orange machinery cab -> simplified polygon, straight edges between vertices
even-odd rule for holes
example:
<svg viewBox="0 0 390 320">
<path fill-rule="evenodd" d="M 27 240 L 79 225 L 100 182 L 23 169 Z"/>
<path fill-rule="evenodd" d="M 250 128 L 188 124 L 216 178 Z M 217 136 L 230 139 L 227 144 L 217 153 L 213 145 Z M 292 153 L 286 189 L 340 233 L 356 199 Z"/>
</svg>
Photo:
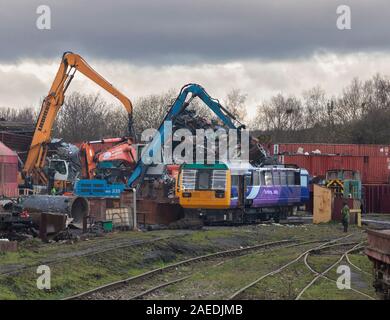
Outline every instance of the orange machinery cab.
<svg viewBox="0 0 390 320">
<path fill-rule="evenodd" d="M 179 199 L 180 205 L 184 208 L 222 209 L 230 208 L 231 188 L 231 178 L 227 164 L 218 163 L 218 164 L 209 165 L 205 164 L 183 164 L 180 168 L 178 178 L 176 181 L 176 195 Z"/>
<path fill-rule="evenodd" d="M 114 146 L 107 150 L 108 151 L 103 152 L 98 155 L 98 162 L 104 162 L 111 161 L 109 162 L 117 161 L 123 163 L 127 164 L 126 165 L 131 167 L 135 165 L 137 161 L 137 152 L 133 145 L 129 142 L 125 142 Z"/>
</svg>

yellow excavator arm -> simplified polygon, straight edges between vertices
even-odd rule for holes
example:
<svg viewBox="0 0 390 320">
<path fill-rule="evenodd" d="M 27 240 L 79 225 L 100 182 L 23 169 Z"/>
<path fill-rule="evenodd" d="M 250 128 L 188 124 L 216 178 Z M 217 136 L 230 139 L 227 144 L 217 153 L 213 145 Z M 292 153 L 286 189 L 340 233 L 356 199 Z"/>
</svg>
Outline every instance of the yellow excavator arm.
<svg viewBox="0 0 390 320">
<path fill-rule="evenodd" d="M 51 87 L 49 93 L 43 102 L 36 126 L 32 141 L 23 170 L 24 177 L 31 176 L 35 183 L 40 183 L 47 184 L 47 178 L 42 170 L 44 166 L 49 142 L 51 139 L 51 132 L 57 115 L 60 108 L 64 103 L 65 93 L 71 82 L 77 70 L 94 82 L 117 98 L 123 104 L 127 111 L 129 116 L 129 134 L 133 137 L 132 118 L 132 113 L 133 107 L 131 101 L 111 84 L 89 66 L 87 62 L 80 56 L 71 52 L 64 52 L 61 63 Z"/>
</svg>

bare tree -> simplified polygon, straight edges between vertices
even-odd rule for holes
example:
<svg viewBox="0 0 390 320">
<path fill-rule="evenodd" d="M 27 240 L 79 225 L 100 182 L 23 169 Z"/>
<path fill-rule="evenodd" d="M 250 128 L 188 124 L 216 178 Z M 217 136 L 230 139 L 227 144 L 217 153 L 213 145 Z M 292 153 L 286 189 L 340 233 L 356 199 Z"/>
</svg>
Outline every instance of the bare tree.
<svg viewBox="0 0 390 320">
<path fill-rule="evenodd" d="M 35 123 L 37 118 L 37 111 L 34 109 L 30 107 L 26 107 L 18 109 L 8 107 L 6 108 L 2 107 L 4 108 L 0 108 L 0 118 L 6 121 L 22 122 L 31 123 Z"/>
<path fill-rule="evenodd" d="M 357 78 L 353 79 L 338 97 L 328 97 L 322 88 L 317 86 L 303 92 L 302 98 L 277 94 L 258 106 L 256 115 L 250 124 L 252 129 L 256 129 L 258 134 L 269 136 L 273 141 L 284 142 L 372 143 L 390 143 L 390 132 L 388 128 L 388 122 L 390 118 L 390 78 L 377 74 L 364 82 Z M 83 95 L 76 92 L 68 96 L 58 115 L 55 123 L 53 136 L 60 137 L 69 142 L 77 142 L 98 139 L 106 137 L 120 137 L 128 134 L 128 115 L 122 106 L 108 104 L 98 95 Z M 139 135 L 145 128 L 157 128 L 174 102 L 177 95 L 176 90 L 170 90 L 161 94 L 154 94 L 140 98 L 134 102 L 133 118 L 136 131 Z M 10 121 L 25 122 L 35 124 L 38 115 L 37 111 L 31 108 L 16 109 L 12 108 L 0 108 L 0 118 Z M 222 104 L 242 121 L 246 116 L 246 96 L 236 89 L 232 89 Z M 209 119 L 216 118 L 209 108 L 199 99 L 194 99 L 188 108 L 195 110 L 197 115 Z"/>
<path fill-rule="evenodd" d="M 353 143 L 374 144 L 390 144 L 390 129 L 389 125 L 390 119 L 390 109 L 378 109 L 376 110 L 370 110 L 360 119 L 352 123 L 346 128 L 345 133 L 349 142 Z"/>
<path fill-rule="evenodd" d="M 390 82 L 388 77 L 383 76 L 379 74 L 375 74 L 373 78 L 366 81 L 363 86 L 363 105 L 362 107 L 364 112 L 367 112 L 371 110 L 386 109 L 390 108 Z"/>
<path fill-rule="evenodd" d="M 278 94 L 270 99 L 270 101 L 264 103 L 257 107 L 257 115 L 255 121 L 258 125 L 258 128 L 263 128 L 267 130 L 275 130 L 279 131 L 286 130 L 288 131 L 301 129 L 303 124 L 302 117 L 302 107 L 301 103 L 299 99 L 293 96 L 286 98 L 281 94 Z"/>
<path fill-rule="evenodd" d="M 127 136 L 132 133 L 129 132 L 128 122 L 129 116 L 126 110 L 122 106 L 118 105 L 111 106 L 107 106 L 109 111 L 105 114 L 105 118 L 106 128 L 105 137 L 122 137 Z"/>
<path fill-rule="evenodd" d="M 315 126 L 322 126 L 326 125 L 327 118 L 327 100 L 325 92 L 321 87 L 317 86 L 303 92 L 303 103 L 304 125 L 303 123 L 304 128 L 311 128 Z"/>
<path fill-rule="evenodd" d="M 167 92 L 159 95 L 155 94 L 140 98 L 135 102 L 134 107 L 133 120 L 134 118 L 134 125 L 137 133 L 140 133 L 144 130 L 150 128 L 158 128 L 158 127 L 162 121 L 173 102 L 176 95 L 172 89 Z"/>
<path fill-rule="evenodd" d="M 344 89 L 342 95 L 338 98 L 335 110 L 335 114 L 338 122 L 344 124 L 359 119 L 362 115 L 364 103 L 363 84 L 358 78 L 354 78 L 350 84 Z"/>
<path fill-rule="evenodd" d="M 57 117 L 54 129 L 54 135 L 60 137 L 69 142 L 78 142 L 103 138 L 106 135 L 107 127 L 111 124 L 106 122 L 107 120 L 107 103 L 98 95 L 83 95 L 76 92 L 68 96 Z"/>
<path fill-rule="evenodd" d="M 227 96 L 224 102 L 226 108 L 240 121 L 244 121 L 247 115 L 247 111 L 245 103 L 246 103 L 247 96 L 246 94 L 242 94 L 240 90 L 238 89 L 232 89 L 227 95 Z"/>
</svg>

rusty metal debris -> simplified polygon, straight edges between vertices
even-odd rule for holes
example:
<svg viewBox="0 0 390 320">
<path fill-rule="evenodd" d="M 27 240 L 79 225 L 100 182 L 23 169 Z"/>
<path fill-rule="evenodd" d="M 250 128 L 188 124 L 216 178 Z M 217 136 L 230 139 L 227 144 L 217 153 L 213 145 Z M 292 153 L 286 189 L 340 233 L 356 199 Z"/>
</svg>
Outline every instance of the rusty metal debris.
<svg viewBox="0 0 390 320">
<path fill-rule="evenodd" d="M 89 207 L 89 203 L 85 198 L 73 196 L 62 196 L 40 195 L 34 195 L 26 197 L 22 200 L 22 208 L 30 212 L 49 213 L 59 213 L 64 215 L 68 215 L 72 219 L 74 224 L 82 224 L 84 217 L 88 215 Z"/>
</svg>

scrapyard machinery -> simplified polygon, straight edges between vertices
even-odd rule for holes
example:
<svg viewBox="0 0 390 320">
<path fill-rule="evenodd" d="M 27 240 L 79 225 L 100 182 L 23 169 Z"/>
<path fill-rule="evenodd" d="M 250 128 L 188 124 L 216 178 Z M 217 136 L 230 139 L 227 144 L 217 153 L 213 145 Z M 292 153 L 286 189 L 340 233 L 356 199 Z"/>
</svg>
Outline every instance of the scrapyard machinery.
<svg viewBox="0 0 390 320">
<path fill-rule="evenodd" d="M 219 101 L 210 97 L 203 87 L 197 84 L 187 84 L 181 89 L 179 94 L 169 110 L 149 143 L 143 148 L 141 157 L 137 161 L 131 173 L 128 175 L 126 183 L 111 183 L 106 179 L 83 179 L 76 182 L 75 188 L 74 192 L 79 196 L 90 197 L 104 197 L 119 198 L 125 189 L 129 189 L 138 190 L 137 207 L 140 212 L 149 211 L 143 208 L 153 208 L 157 215 L 162 216 L 176 210 L 180 206 L 177 198 L 174 196 L 175 199 L 167 200 L 166 196 L 159 198 L 154 191 L 150 192 L 152 196 L 152 200 L 143 197 L 143 187 L 148 186 L 150 181 L 161 181 L 161 176 L 166 176 L 166 172 L 171 172 L 170 176 L 173 177 L 178 170 L 168 163 L 164 162 L 163 151 L 163 142 L 172 137 L 167 136 L 172 133 L 166 131 L 166 128 L 177 126 L 181 121 L 186 109 L 194 98 L 198 97 L 217 117 L 225 128 L 238 131 L 240 136 L 241 130 L 245 128 L 232 114 L 219 103 Z M 250 137 L 250 147 L 249 154 L 254 164 L 276 164 L 270 158 L 268 153 L 256 139 Z M 149 163 L 148 158 L 153 158 L 156 154 L 158 159 L 162 159 L 162 163 L 154 164 Z M 170 185 L 175 195 L 175 183 L 170 180 Z M 155 178 L 149 178 L 154 175 Z"/>
<path fill-rule="evenodd" d="M 137 161 L 132 171 L 128 176 L 125 185 L 121 188 L 122 192 L 124 188 L 135 188 L 139 187 L 146 172 L 151 166 L 146 159 L 152 158 L 157 154 L 161 154 L 162 150 L 162 143 L 168 134 L 165 130 L 167 122 L 173 124 L 183 113 L 190 104 L 193 99 L 197 97 L 201 99 L 209 109 L 211 109 L 227 128 L 237 130 L 245 128 L 236 118 L 236 117 L 220 104 L 219 101 L 210 97 L 203 87 L 197 84 L 188 84 L 182 87 L 178 96 L 165 116 L 158 129 L 150 142 L 142 149 L 142 155 Z M 105 191 L 104 189 L 109 187 L 109 183 L 101 179 L 95 180 L 82 179 L 77 182 L 76 194 L 86 196 L 101 196 Z M 260 149 L 261 157 L 267 157 L 267 152 L 259 145 L 255 146 Z M 106 194 L 116 196 L 107 190 Z M 162 139 L 154 139 L 159 135 Z"/>
<path fill-rule="evenodd" d="M 134 138 L 134 132 L 132 124 L 132 112 L 133 108 L 130 99 L 123 94 L 89 66 L 85 60 L 80 56 L 71 52 L 65 52 L 62 57 L 61 63 L 47 96 L 43 101 L 39 116 L 36 125 L 30 148 L 22 171 L 25 187 L 31 187 L 31 185 L 43 185 L 47 186 L 49 183 L 48 173 L 43 170 L 46 165 L 46 158 L 51 137 L 51 132 L 57 115 L 64 102 L 66 92 L 77 70 L 78 71 L 117 98 L 123 105 L 128 113 L 129 121 L 128 127 L 130 136 Z M 55 159 L 53 167 L 54 171 L 54 182 L 58 184 L 66 190 L 66 185 L 69 184 L 67 172 L 68 172 L 68 165 L 66 161 L 59 159 Z M 61 167 L 61 170 L 54 170 Z"/>
</svg>

